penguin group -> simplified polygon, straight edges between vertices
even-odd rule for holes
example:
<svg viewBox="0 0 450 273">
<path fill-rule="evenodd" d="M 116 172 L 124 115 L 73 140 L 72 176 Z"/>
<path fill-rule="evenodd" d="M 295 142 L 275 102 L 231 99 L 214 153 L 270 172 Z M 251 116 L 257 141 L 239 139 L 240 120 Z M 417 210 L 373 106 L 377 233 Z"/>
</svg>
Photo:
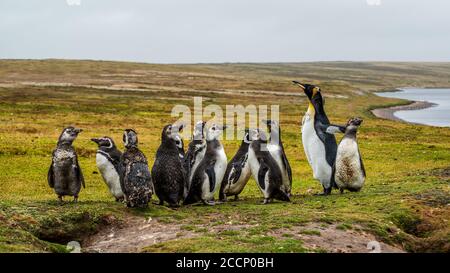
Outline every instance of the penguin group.
<svg viewBox="0 0 450 273">
<path fill-rule="evenodd" d="M 168 124 L 162 129 L 160 146 L 157 150 L 154 163 L 150 170 L 146 156 L 138 147 L 138 133 L 132 129 L 125 129 L 123 135 L 124 152 L 119 151 L 113 139 L 107 136 L 90 139 L 98 146 L 96 154 L 96 165 L 112 197 L 119 202 L 123 202 L 129 207 L 146 208 L 151 201 L 153 193 L 159 200 L 159 206 L 167 203 L 170 208 L 197 203 L 208 205 L 215 205 L 215 193 L 219 191 L 219 202 L 226 202 L 231 195 L 236 201 L 252 176 L 263 196 L 263 203 L 267 204 L 277 200 L 289 202 L 291 198 L 293 174 L 283 144 L 280 124 L 274 120 L 262 120 L 268 130 L 256 128 L 246 129 L 237 152 L 228 163 L 220 138 L 227 126 L 213 123 L 207 126 L 205 121 L 199 121 L 195 124 L 191 140 L 185 153 L 183 138 L 181 136 L 184 124 Z M 360 191 L 364 184 L 366 175 L 356 136 L 358 129 L 362 122 L 361 118 L 351 118 L 344 126 L 331 124 L 325 112 L 323 94 L 318 86 L 293 81 L 308 97 L 308 108 L 302 120 L 302 142 L 307 160 L 312 169 L 313 177 L 319 181 L 323 188 L 321 195 L 329 195 L 334 187 L 342 193 L 346 190 L 353 192 Z M 56 148 L 52 154 L 52 160 L 48 173 L 48 185 L 53 188 L 61 203 L 65 196 L 71 196 L 76 203 L 81 189 L 85 187 L 84 178 L 73 143 L 82 130 L 74 127 L 68 127 L 63 130 L 58 139 Z M 338 145 L 335 136 L 338 132 L 345 135 Z"/>
</svg>

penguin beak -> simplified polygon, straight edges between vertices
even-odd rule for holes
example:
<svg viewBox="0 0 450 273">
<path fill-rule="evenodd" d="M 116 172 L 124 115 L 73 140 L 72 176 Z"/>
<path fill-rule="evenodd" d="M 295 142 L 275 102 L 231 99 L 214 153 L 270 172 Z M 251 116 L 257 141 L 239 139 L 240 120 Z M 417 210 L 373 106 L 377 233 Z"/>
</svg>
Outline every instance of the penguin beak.
<svg viewBox="0 0 450 273">
<path fill-rule="evenodd" d="M 229 127 L 227 125 L 223 125 L 222 128 L 222 130 L 224 130 Z"/>
<path fill-rule="evenodd" d="M 92 141 L 96 143 L 97 143 L 98 145 L 100 140 L 97 138 L 91 138 L 91 142 Z"/>
<path fill-rule="evenodd" d="M 304 90 L 306 89 L 304 84 L 303 84 L 299 82 L 294 80 L 293 82 L 292 80 L 292 83 L 298 86 Z"/>
<path fill-rule="evenodd" d="M 74 130 L 77 134 L 83 131 L 82 129 L 78 128 L 77 128 Z"/>
</svg>

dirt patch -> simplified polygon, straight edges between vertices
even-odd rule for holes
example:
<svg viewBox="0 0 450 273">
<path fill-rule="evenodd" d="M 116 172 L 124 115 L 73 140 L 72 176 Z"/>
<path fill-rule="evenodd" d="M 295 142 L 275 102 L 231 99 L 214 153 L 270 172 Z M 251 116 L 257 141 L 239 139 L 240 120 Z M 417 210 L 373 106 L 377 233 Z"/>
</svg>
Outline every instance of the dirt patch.
<svg viewBox="0 0 450 273">
<path fill-rule="evenodd" d="M 180 238 L 188 238 L 197 235 L 193 232 L 181 229 L 181 225 L 177 224 L 168 224 L 162 223 L 155 219 L 150 218 L 146 219 L 142 217 L 134 216 L 127 216 L 124 220 L 122 225 L 118 226 L 111 226 L 104 229 L 95 235 L 85 240 L 82 245 L 84 253 L 85 252 L 117 253 L 140 252 L 143 247 L 163 242 Z"/>
<path fill-rule="evenodd" d="M 335 224 L 329 225 L 322 225 L 315 223 L 309 223 L 309 224 L 289 229 L 284 229 L 273 231 L 269 235 L 276 237 L 282 237 L 288 235 L 298 239 L 302 241 L 305 248 L 317 251 L 324 251 L 328 253 L 367 253 L 371 252 L 394 253 L 402 253 L 406 252 L 399 246 L 392 246 L 377 240 L 374 235 L 364 232 L 361 227 L 354 226 L 350 229 L 344 226 Z"/>
</svg>

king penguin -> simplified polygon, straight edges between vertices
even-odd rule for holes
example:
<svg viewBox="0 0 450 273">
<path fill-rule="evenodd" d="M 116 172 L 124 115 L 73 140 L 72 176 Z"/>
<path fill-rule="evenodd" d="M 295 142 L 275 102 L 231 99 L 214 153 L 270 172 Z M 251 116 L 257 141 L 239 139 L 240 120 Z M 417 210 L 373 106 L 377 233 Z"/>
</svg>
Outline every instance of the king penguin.
<svg viewBox="0 0 450 273">
<path fill-rule="evenodd" d="M 101 174 L 104 181 L 113 197 L 115 197 L 116 201 L 124 201 L 124 196 L 120 184 L 120 179 L 119 170 L 120 158 L 122 154 L 117 148 L 113 140 L 109 137 L 105 137 L 99 138 L 93 138 L 90 140 L 98 144 L 98 149 L 96 155 L 96 164 Z"/>
<path fill-rule="evenodd" d="M 336 160 L 333 169 L 333 179 L 342 194 L 345 189 L 353 192 L 360 191 L 364 184 L 366 176 L 365 170 L 359 149 L 356 136 L 358 128 L 362 124 L 362 119 L 358 118 L 353 118 L 348 121 L 345 131 L 345 134 L 338 146 Z"/>
<path fill-rule="evenodd" d="M 184 201 L 186 205 L 195 203 L 201 201 L 205 204 L 213 205 L 212 201 L 215 193 L 223 179 L 227 166 L 227 158 L 223 147 L 218 138 L 226 127 L 215 124 L 213 124 L 207 129 L 206 140 L 206 149 L 205 154 L 192 176 L 189 192 Z"/>
<path fill-rule="evenodd" d="M 125 198 L 128 207 L 141 207 L 139 208 L 147 207 L 153 193 L 154 193 L 154 189 L 150 172 L 148 167 L 148 163 L 146 157 L 138 148 L 138 142 L 137 133 L 131 129 L 126 129 L 123 136 L 123 141 L 125 146 L 125 150 L 120 159 L 120 181 L 122 190 L 125 196 Z"/>
<path fill-rule="evenodd" d="M 275 160 L 280 168 L 282 175 L 284 188 L 286 193 L 290 196 L 292 188 L 292 173 L 291 168 L 289 162 L 285 153 L 284 147 L 281 138 L 281 130 L 280 126 L 278 122 L 274 120 L 266 120 L 265 122 L 267 123 L 268 129 L 270 135 L 270 139 L 267 147 L 272 156 Z"/>
<path fill-rule="evenodd" d="M 251 142 L 249 135 L 249 130 L 246 128 L 243 139 L 239 148 L 235 155 L 228 164 L 224 177 L 222 181 L 221 186 L 219 193 L 219 197 L 220 201 L 226 201 L 228 196 L 235 196 L 235 200 L 238 200 L 238 196 L 242 191 L 251 177 L 251 172 L 250 167 L 248 161 L 248 154 L 249 146 Z"/>
<path fill-rule="evenodd" d="M 72 144 L 78 135 L 83 130 L 73 127 L 66 127 L 59 136 L 56 149 L 52 152 L 52 161 L 48 173 L 48 183 L 51 188 L 53 188 L 58 197 L 59 201 L 63 201 L 63 196 L 74 196 L 74 202 L 78 202 L 78 196 L 82 186 L 85 187 L 84 177 L 83 176 L 82 171 L 78 163 L 77 155 Z"/>
<path fill-rule="evenodd" d="M 303 145 L 307 159 L 313 171 L 313 177 L 318 180 L 322 185 L 324 190 L 322 195 L 330 195 L 333 185 L 331 181 L 332 173 L 332 167 L 334 164 L 336 157 L 337 145 L 334 133 L 341 132 L 345 132 L 345 127 L 330 124 L 329 120 L 324 109 L 324 101 L 322 97 L 320 88 L 316 86 L 308 84 L 303 84 L 293 80 L 293 83 L 299 86 L 308 97 L 309 105 L 307 111 L 304 116 L 302 122 L 302 139 Z"/>
<path fill-rule="evenodd" d="M 282 173 L 277 163 L 268 150 L 267 145 L 267 138 L 265 134 L 257 128 L 250 131 L 252 142 L 249 149 L 249 155 L 248 159 L 253 177 L 256 181 L 259 188 L 263 194 L 264 198 L 264 204 L 270 203 L 274 198 L 282 201 L 291 201 L 283 185 Z"/>
<path fill-rule="evenodd" d="M 161 144 L 157 151 L 155 161 L 152 170 L 152 177 L 156 194 L 160 201 L 159 205 L 163 205 L 166 201 L 170 207 L 178 207 L 183 197 L 183 193 L 186 177 L 182 163 L 182 159 L 179 155 L 179 146 L 177 146 L 181 139 L 179 132 L 183 129 L 183 125 L 166 125 L 163 129 L 161 139 Z"/>
<path fill-rule="evenodd" d="M 186 175 L 185 185 L 184 190 L 184 199 L 187 195 L 188 194 L 193 174 L 194 174 L 196 169 L 203 158 L 205 154 L 206 150 L 206 141 L 204 132 L 206 123 L 203 121 L 198 121 L 195 125 L 192 140 L 189 144 L 187 152 L 186 152 L 183 164 Z"/>
</svg>

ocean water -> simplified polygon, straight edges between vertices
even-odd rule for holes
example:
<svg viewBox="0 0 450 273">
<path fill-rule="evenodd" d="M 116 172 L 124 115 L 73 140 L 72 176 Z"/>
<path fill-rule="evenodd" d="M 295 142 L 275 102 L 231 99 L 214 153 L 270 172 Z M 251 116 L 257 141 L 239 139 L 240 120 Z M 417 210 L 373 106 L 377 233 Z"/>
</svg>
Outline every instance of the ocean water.
<svg viewBox="0 0 450 273">
<path fill-rule="evenodd" d="M 409 89 L 405 89 L 397 92 L 386 92 L 376 93 L 378 96 L 403 99 L 414 101 L 426 101 L 437 105 L 428 108 L 417 110 L 405 110 L 397 111 L 393 114 L 399 118 L 406 121 L 422 124 L 443 127 L 450 127 L 450 89 L 420 89 L 413 88 Z"/>
</svg>

